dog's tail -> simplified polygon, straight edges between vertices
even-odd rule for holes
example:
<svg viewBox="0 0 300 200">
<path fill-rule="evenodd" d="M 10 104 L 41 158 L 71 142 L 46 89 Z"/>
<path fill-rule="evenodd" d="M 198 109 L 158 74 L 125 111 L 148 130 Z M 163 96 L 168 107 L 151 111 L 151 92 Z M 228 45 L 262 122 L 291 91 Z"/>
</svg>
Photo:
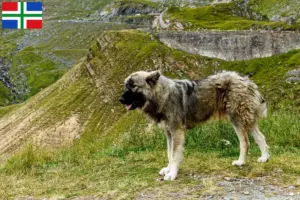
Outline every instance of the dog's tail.
<svg viewBox="0 0 300 200">
<path fill-rule="evenodd" d="M 267 105 L 266 101 L 262 96 L 262 101 L 258 108 L 258 117 L 261 118 L 266 118 L 267 116 Z"/>
<path fill-rule="evenodd" d="M 258 89 L 258 86 L 253 82 L 249 79 L 248 80 L 248 88 L 252 95 L 251 95 L 253 99 L 253 103 L 254 101 L 256 105 L 256 111 L 258 118 L 266 118 L 267 116 L 267 104 L 266 100 L 261 94 Z"/>
</svg>

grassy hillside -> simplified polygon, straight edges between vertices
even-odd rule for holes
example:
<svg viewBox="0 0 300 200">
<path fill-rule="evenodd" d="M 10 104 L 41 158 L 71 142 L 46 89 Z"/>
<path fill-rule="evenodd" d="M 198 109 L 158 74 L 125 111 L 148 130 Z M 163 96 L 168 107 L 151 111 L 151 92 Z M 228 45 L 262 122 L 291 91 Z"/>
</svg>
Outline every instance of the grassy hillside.
<svg viewBox="0 0 300 200">
<path fill-rule="evenodd" d="M 16 152 L 3 166 L 0 171 L 0 176 L 5 182 L 0 182 L 0 196 L 6 198 L 30 196 L 38 197 L 71 198 L 77 196 L 101 197 L 126 199 L 137 197 L 142 193 L 164 194 L 160 188 L 171 192 L 180 188 L 200 187 L 196 190 L 190 190 L 187 197 L 199 197 L 219 191 L 214 179 L 204 179 L 208 174 L 212 177 L 243 177 L 254 178 L 260 176 L 272 176 L 278 180 L 277 185 L 284 186 L 298 183 L 300 146 L 299 121 L 299 84 L 289 84 L 286 80 L 290 70 L 298 68 L 300 51 L 293 51 L 276 57 L 237 62 L 230 62 L 193 55 L 171 49 L 163 45 L 150 35 L 135 31 L 109 31 L 102 34 L 91 46 L 88 60 L 82 59 L 67 72 L 59 81 L 40 92 L 23 105 L 0 112 L 7 113 L 0 120 L 1 145 L 0 150 L 3 161 Z M 231 160 L 238 156 L 237 139 L 231 127 L 225 122 L 212 122 L 188 131 L 185 156 L 178 180 L 172 184 L 165 182 L 157 181 L 159 169 L 166 163 L 165 140 L 159 129 L 149 126 L 143 115 L 137 111 L 128 112 L 119 104 L 118 99 L 122 92 L 124 77 L 137 70 L 159 69 L 169 77 L 198 79 L 221 69 L 230 69 L 249 75 L 259 86 L 269 103 L 269 118 L 261 122 L 262 131 L 266 136 L 271 148 L 272 158 L 269 163 L 259 165 L 255 162 L 260 153 L 252 141 L 249 164 L 242 168 L 231 167 Z M 281 174 L 275 173 L 278 169 L 283 170 Z M 230 146 L 223 141 L 230 141 Z M 61 148 L 50 148 L 64 146 Z"/>
<path fill-rule="evenodd" d="M 1 79 L 0 84 L 0 107 L 3 106 L 9 105 L 16 100 L 16 99 L 12 92 L 3 81 L 3 80 L 7 81 L 7 75 L 12 62 L 12 55 L 17 46 L 16 44 L 19 38 L 23 36 L 23 32 L 6 33 L 1 30 L 0 31 L 0 35 L 1 33 L 0 40 L 0 70 L 1 76 L 0 74 Z"/>
<path fill-rule="evenodd" d="M 1 92 L 0 101 L 0 106 L 4 106 L 10 104 L 13 100 L 14 99 L 13 95 L 9 89 L 1 82 L 0 83 L 0 94 Z"/>
<path fill-rule="evenodd" d="M 300 2 L 297 0 L 280 0 L 282 1 L 274 0 L 250 0 L 251 4 L 252 4 L 254 9 L 269 17 L 268 18 L 270 19 L 275 16 L 287 17 L 291 17 L 295 19 L 295 21 L 300 22 Z"/>
<path fill-rule="evenodd" d="M 170 7 L 167 13 L 167 16 L 173 23 L 178 22 L 182 23 L 185 29 L 203 29 L 226 30 L 247 30 L 254 29 L 252 30 L 270 29 L 274 30 L 278 28 L 285 30 L 298 30 L 300 27 L 299 23 L 290 25 L 285 22 L 271 22 L 266 18 L 263 17 L 268 11 L 262 12 L 263 16 L 259 14 L 264 5 L 254 3 L 253 7 L 258 6 L 260 7 L 255 9 L 251 10 L 252 7 L 246 8 L 241 8 L 234 0 L 232 3 L 209 5 L 200 7 L 192 8 Z M 257 11 L 257 14 L 253 14 L 254 17 L 250 15 L 254 11 Z M 254 18 L 260 18 L 262 18 L 258 20 Z M 248 17 L 245 16 L 249 15 Z"/>
</svg>

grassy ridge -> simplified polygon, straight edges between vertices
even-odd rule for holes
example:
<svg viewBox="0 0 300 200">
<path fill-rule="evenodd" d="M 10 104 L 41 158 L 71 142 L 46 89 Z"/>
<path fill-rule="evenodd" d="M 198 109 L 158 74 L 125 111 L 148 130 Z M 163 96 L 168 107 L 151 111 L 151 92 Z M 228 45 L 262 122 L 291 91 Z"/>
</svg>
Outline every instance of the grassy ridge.
<svg viewBox="0 0 300 200">
<path fill-rule="evenodd" d="M 233 10 L 239 10 L 235 3 L 228 3 L 226 4 L 219 4 L 215 5 L 205 6 L 194 8 L 190 8 L 170 7 L 167 13 L 172 23 L 173 22 L 178 21 L 182 23 L 185 29 L 203 29 L 226 30 L 233 30 L 266 29 L 275 29 L 279 27 L 283 29 L 290 30 L 297 30 L 299 27 L 299 25 L 289 25 L 284 22 L 270 22 L 266 20 L 262 21 L 252 20 L 242 16 L 237 15 Z"/>
<path fill-rule="evenodd" d="M 106 0 L 97 1 L 93 0 L 67 0 L 63 1 L 55 0 L 43 0 L 43 4 L 46 9 L 44 12 L 44 16 L 47 16 L 47 18 L 56 19 L 74 19 L 84 17 L 95 12 L 96 11 L 103 8 L 106 5 L 112 1 Z M 56 5 L 60 5 L 59 7 Z"/>
<path fill-rule="evenodd" d="M 17 42 L 24 34 L 25 33 L 21 31 L 17 32 L 4 33 L 1 29 L 0 46 L 0 61 L 1 65 L 10 65 L 8 64 L 12 62 L 12 57 L 17 47 Z M 16 100 L 11 90 L 8 88 L 6 86 L 3 82 L 0 82 L 0 107 L 9 105 L 14 101 Z M 5 73 L 4 71 L 1 73 Z M 6 76 L 5 79 L 7 78 Z"/>
<path fill-rule="evenodd" d="M 1 32 L 0 43 L 0 57 L 3 58 L 10 59 L 11 57 L 11 55 L 15 50 L 17 46 L 16 41 L 21 38 L 24 34 L 24 32 L 20 31 L 15 32 L 5 33 L 5 34 Z"/>
<path fill-rule="evenodd" d="M 21 107 L 23 105 L 21 104 L 16 104 L 12 105 L 3 107 L 0 108 L 0 118 L 1 118 L 6 115 L 7 115 L 13 111 Z"/>
<path fill-rule="evenodd" d="M 272 174 L 279 168 L 285 172 L 285 177 L 278 177 L 282 183 L 292 184 L 297 182 L 294 176 L 300 173 L 299 168 L 300 124 L 297 107 L 293 106 L 299 102 L 299 95 L 290 95 L 299 93 L 299 85 L 285 85 L 286 72 L 299 66 L 298 59 L 299 51 L 294 51 L 278 56 L 247 61 L 229 62 L 189 54 L 166 47 L 149 35 L 135 31 L 110 31 L 103 34 L 91 47 L 90 53 L 94 56 L 90 63 L 94 72 L 91 78 L 82 60 L 67 73 L 62 79 L 33 98 L 26 104 L 22 106 L 23 110 L 28 107 L 33 110 L 45 110 L 42 116 L 32 120 L 31 126 L 42 130 L 59 122 L 63 122 L 74 114 L 79 117 L 79 121 L 82 126 L 82 134 L 80 140 L 74 140 L 74 144 L 70 147 L 64 147 L 57 150 L 44 147 L 33 146 L 30 142 L 18 153 L 13 156 L 0 170 L 0 177 L 4 180 L 10 180 L 0 183 L 0 196 L 7 197 L 24 196 L 51 197 L 59 195 L 64 198 L 94 194 L 99 197 L 122 198 L 127 199 L 135 196 L 141 191 L 146 188 L 166 187 L 170 189 L 183 187 L 188 185 L 199 184 L 199 180 L 192 179 L 188 174 L 218 174 L 222 176 L 240 176 L 253 177 Z M 140 112 L 127 112 L 118 102 L 118 98 L 122 91 L 124 78 L 133 71 L 160 69 L 167 75 L 176 78 L 200 78 L 220 69 L 229 69 L 238 71 L 244 74 L 251 74 L 254 81 L 258 83 L 263 94 L 267 96 L 270 107 L 268 119 L 261 121 L 261 129 L 271 147 L 272 159 L 269 163 L 260 165 L 255 162 L 260 153 L 253 141 L 250 153 L 250 163 L 241 170 L 231 166 L 231 161 L 238 156 L 238 149 L 237 138 L 231 126 L 224 122 L 212 122 L 190 130 L 187 135 L 185 157 L 177 182 L 171 185 L 165 182 L 156 181 L 158 170 L 166 164 L 165 140 L 160 130 L 154 127 L 149 127 L 148 122 Z M 284 93 L 273 92 L 277 88 Z M 205 185 L 199 192 L 207 189 Z M 231 145 L 226 145 L 226 139 Z"/>
<path fill-rule="evenodd" d="M 0 95 L 1 93 L 0 100 L 0 107 L 3 106 L 9 105 L 14 98 L 12 93 L 1 81 L 0 83 Z"/>
<path fill-rule="evenodd" d="M 50 85 L 59 79 L 66 71 L 67 67 L 63 66 L 58 67 L 60 63 L 56 63 L 50 59 L 45 57 L 33 49 L 28 50 L 28 48 L 19 52 L 14 58 L 13 66 L 10 70 L 11 77 L 16 81 L 20 76 L 25 75 L 26 79 L 26 85 L 30 92 L 26 93 L 26 95 L 22 98 L 26 99 L 34 95 L 44 88 Z"/>
<path fill-rule="evenodd" d="M 270 19 L 275 15 L 283 17 L 290 17 L 292 16 L 298 22 L 300 22 L 300 2 L 296 0 L 280 0 L 282 1 L 274 0 L 252 0 L 249 2 L 251 2 L 253 9 L 254 9 L 265 15 Z"/>
</svg>

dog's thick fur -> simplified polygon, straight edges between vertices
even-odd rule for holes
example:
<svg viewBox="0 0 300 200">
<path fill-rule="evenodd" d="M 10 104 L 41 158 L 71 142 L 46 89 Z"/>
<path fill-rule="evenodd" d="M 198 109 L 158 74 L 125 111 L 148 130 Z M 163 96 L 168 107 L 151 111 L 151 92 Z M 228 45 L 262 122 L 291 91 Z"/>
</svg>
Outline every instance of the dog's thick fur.
<svg viewBox="0 0 300 200">
<path fill-rule="evenodd" d="M 184 147 L 185 130 L 193 127 L 197 124 L 205 121 L 215 115 L 219 117 L 224 116 L 231 122 L 240 142 L 240 155 L 238 160 L 232 162 L 233 165 L 241 166 L 245 163 L 246 157 L 249 147 L 248 131 L 252 134 L 261 151 L 261 156 L 257 162 L 266 162 L 269 158 L 268 147 L 266 143 L 265 138 L 259 130 L 257 122 L 259 118 L 266 117 L 267 110 L 265 100 L 260 93 L 256 84 L 246 77 L 242 77 L 234 72 L 222 72 L 197 81 L 183 80 L 173 80 L 161 75 L 160 71 L 145 72 L 144 70 L 131 74 L 125 81 L 126 90 L 120 99 L 121 103 L 126 105 L 129 110 L 133 110 L 139 108 L 163 129 L 167 138 L 168 154 L 169 164 L 158 173 L 164 176 L 164 180 L 174 180 L 177 176 L 179 164 L 182 159 L 182 155 Z"/>
</svg>

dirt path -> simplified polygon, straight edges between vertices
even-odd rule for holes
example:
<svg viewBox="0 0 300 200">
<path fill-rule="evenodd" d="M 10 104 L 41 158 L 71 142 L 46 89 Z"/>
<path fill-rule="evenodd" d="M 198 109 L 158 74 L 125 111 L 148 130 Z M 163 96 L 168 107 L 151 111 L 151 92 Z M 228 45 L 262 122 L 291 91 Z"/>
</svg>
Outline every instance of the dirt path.
<svg viewBox="0 0 300 200">
<path fill-rule="evenodd" d="M 191 184 L 189 183 L 178 186 L 177 181 L 154 188 L 147 188 L 137 194 L 134 200 L 146 200 L 161 199 L 165 200 L 188 199 L 199 199 L 212 200 L 216 199 L 229 200 L 300 200 L 300 188 L 292 185 L 282 185 L 278 179 L 272 176 L 268 176 L 252 178 L 236 178 L 220 176 L 186 175 L 200 184 Z M 75 200 L 102 200 L 107 198 L 91 195 L 91 196 L 69 198 Z M 17 200 L 49 200 L 64 199 L 64 197 L 58 197 L 46 198 L 37 198 L 31 197 L 17 198 Z M 161 181 L 159 178 L 157 181 Z M 118 199 L 115 196 L 114 199 Z"/>
<path fill-rule="evenodd" d="M 210 200 L 214 199 L 235 200 L 235 199 L 242 200 L 248 200 L 252 199 L 259 200 L 263 200 L 267 199 L 274 200 L 281 200 L 300 199 L 300 189 L 292 185 L 288 186 L 283 186 L 279 184 L 277 179 L 273 177 L 269 176 L 253 178 L 244 178 L 218 177 L 205 177 L 201 176 L 189 175 L 193 178 L 198 180 L 202 184 L 196 185 L 187 185 L 187 187 L 174 189 L 174 187 L 170 187 L 170 185 L 164 185 L 164 187 L 147 189 L 142 192 L 135 198 L 139 200 L 162 199 L 203 199 Z"/>
</svg>

